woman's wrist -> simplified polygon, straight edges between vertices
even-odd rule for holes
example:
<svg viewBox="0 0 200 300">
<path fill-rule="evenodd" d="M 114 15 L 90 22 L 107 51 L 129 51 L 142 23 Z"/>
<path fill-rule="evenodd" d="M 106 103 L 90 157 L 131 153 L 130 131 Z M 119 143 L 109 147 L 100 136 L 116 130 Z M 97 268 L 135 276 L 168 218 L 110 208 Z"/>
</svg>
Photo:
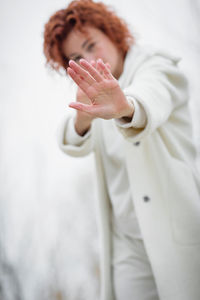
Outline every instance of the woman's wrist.
<svg viewBox="0 0 200 300">
<path fill-rule="evenodd" d="M 76 132 L 81 136 L 84 136 L 90 128 L 91 127 L 92 119 L 82 118 L 77 115 L 76 115 L 74 124 Z"/>
<path fill-rule="evenodd" d="M 134 109 L 135 111 L 133 103 L 129 101 L 127 101 L 128 105 L 126 111 L 126 113 L 125 111 L 121 118 L 123 118 L 126 122 L 130 122 L 132 120 L 134 113 Z"/>
</svg>

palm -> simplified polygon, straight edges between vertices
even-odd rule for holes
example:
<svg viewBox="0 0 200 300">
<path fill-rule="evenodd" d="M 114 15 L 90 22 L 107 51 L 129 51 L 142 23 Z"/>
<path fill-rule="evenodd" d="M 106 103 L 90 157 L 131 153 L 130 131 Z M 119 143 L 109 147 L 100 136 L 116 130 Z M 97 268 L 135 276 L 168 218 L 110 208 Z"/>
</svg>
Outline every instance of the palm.
<svg viewBox="0 0 200 300">
<path fill-rule="evenodd" d="M 85 92 L 78 86 L 77 92 L 76 94 L 76 98 L 78 102 L 80 102 L 90 104 L 91 102 L 91 101 Z M 94 60 L 93 62 L 92 60 L 91 65 L 96 68 L 96 64 Z M 107 63 L 106 62 L 106 66 L 110 69 L 110 65 Z M 100 71 L 100 74 L 103 75 L 103 73 L 104 72 Z"/>
<path fill-rule="evenodd" d="M 81 103 L 90 105 L 91 103 L 91 101 L 88 95 L 78 86 L 78 88 L 76 94 L 76 101 Z M 86 118 L 90 118 L 91 120 L 91 115 L 86 112 L 80 111 L 79 109 L 78 113 L 83 119 L 83 117 Z M 91 62 L 92 66 L 96 68 L 96 64 L 95 61 L 93 61 Z M 110 69 L 110 65 L 107 63 L 106 62 L 106 66 Z M 90 93 L 95 94 L 95 91 L 93 90 L 90 91 L 92 92 Z M 103 73 L 101 70 L 100 72 L 103 77 Z"/>
<path fill-rule="evenodd" d="M 79 89 L 79 95 L 84 92 L 90 102 L 91 103 L 83 104 L 81 100 L 80 102 L 71 103 L 70 106 L 78 110 L 83 111 L 88 113 L 94 117 L 99 117 L 104 119 L 108 119 L 125 116 L 129 108 L 129 112 L 131 107 L 128 107 L 127 101 L 124 94 L 119 86 L 118 82 L 112 75 L 110 71 L 102 61 L 98 63 L 98 68 L 101 68 L 101 73 L 85 60 L 81 59 L 80 61 L 81 67 L 73 61 L 70 61 L 70 68 L 68 68 L 68 73 L 77 84 L 82 91 L 82 93 Z"/>
<path fill-rule="evenodd" d="M 87 94 L 91 102 L 91 108 L 93 108 L 93 111 L 97 113 L 99 118 L 100 117 L 106 119 L 107 119 L 111 118 L 111 114 L 114 113 L 115 109 L 115 103 L 112 103 L 114 102 L 109 100 L 112 99 L 119 97 L 119 95 L 120 91 L 119 86 L 116 80 L 112 80 L 108 81 L 109 80 L 104 80 L 100 83 L 95 83 L 89 87 L 86 91 Z"/>
<path fill-rule="evenodd" d="M 87 104 L 90 104 L 90 100 L 83 90 L 82 90 L 79 86 L 77 90 L 76 97 L 77 101 L 80 102 Z"/>
<path fill-rule="evenodd" d="M 76 98 L 77 102 L 85 104 L 88 104 L 88 106 L 91 102 L 87 95 L 84 92 L 80 87 L 78 87 L 76 95 Z M 94 119 L 86 112 L 80 111 L 77 112 L 79 115 L 80 116 L 85 119 L 92 119 L 90 120 Z"/>
</svg>

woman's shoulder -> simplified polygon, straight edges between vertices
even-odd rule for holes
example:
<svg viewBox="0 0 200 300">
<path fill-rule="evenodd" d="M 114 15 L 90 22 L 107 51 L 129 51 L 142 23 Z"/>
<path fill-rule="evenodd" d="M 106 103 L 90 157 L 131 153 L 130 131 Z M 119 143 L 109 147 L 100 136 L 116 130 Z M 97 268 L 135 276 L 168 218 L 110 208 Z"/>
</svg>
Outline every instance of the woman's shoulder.
<svg viewBox="0 0 200 300">
<path fill-rule="evenodd" d="M 157 56 L 163 57 L 173 61 L 174 63 L 178 63 L 182 58 L 179 56 L 173 53 L 167 49 L 159 48 L 153 45 L 147 44 L 136 43 L 132 45 L 129 50 L 126 57 L 126 62 L 129 63 L 134 60 L 135 61 L 143 61 L 152 57 Z"/>
<path fill-rule="evenodd" d="M 127 53 L 124 64 L 123 74 L 119 79 L 120 86 L 123 88 L 131 83 L 136 74 L 139 74 L 138 71 L 146 73 L 152 72 L 157 70 L 159 71 L 166 72 L 171 71 L 178 72 L 177 65 L 181 59 L 181 58 L 167 50 L 166 49 L 158 48 L 152 45 L 135 43 L 131 47 Z"/>
</svg>

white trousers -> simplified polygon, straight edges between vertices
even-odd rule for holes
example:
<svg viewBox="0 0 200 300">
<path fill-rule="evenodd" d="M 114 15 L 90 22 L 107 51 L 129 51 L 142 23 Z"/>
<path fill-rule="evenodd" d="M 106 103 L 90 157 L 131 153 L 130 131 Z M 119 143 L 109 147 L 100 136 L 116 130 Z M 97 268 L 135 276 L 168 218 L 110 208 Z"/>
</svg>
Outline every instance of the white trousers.
<svg viewBox="0 0 200 300">
<path fill-rule="evenodd" d="M 159 300 L 156 284 L 154 278 L 151 267 L 143 242 L 135 214 L 131 219 L 127 218 L 121 219 L 116 222 L 116 220 L 112 221 L 112 245 L 113 251 L 112 262 L 111 269 L 112 267 L 113 290 L 114 290 L 115 300 Z"/>
</svg>

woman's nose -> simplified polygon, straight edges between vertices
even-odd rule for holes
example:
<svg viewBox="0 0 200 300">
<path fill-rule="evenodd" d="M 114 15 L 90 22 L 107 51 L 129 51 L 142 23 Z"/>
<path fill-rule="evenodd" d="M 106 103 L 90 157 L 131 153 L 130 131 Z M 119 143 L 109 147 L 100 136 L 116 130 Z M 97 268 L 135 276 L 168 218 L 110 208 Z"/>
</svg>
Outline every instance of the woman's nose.
<svg viewBox="0 0 200 300">
<path fill-rule="evenodd" d="M 86 54 L 86 56 L 85 54 L 83 58 L 89 62 L 92 62 L 90 61 L 95 60 L 96 62 L 97 58 L 95 55 L 91 54 Z"/>
</svg>

